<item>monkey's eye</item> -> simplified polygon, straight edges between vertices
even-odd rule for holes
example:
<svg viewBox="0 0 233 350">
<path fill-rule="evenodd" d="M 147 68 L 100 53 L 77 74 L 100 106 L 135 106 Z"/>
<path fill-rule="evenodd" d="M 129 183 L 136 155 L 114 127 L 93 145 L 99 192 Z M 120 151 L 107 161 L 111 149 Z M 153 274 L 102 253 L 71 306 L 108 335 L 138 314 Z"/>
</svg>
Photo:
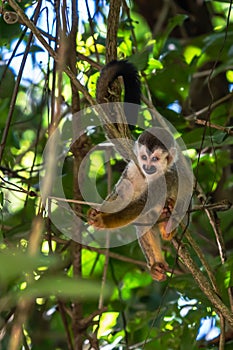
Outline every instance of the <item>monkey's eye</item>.
<svg viewBox="0 0 233 350">
<path fill-rule="evenodd" d="M 142 155 L 141 158 L 143 160 L 147 160 L 147 156 L 146 155 Z"/>
<path fill-rule="evenodd" d="M 153 156 L 155 157 L 152 157 L 151 161 L 154 162 L 158 161 L 159 159 L 160 158 Z"/>
</svg>

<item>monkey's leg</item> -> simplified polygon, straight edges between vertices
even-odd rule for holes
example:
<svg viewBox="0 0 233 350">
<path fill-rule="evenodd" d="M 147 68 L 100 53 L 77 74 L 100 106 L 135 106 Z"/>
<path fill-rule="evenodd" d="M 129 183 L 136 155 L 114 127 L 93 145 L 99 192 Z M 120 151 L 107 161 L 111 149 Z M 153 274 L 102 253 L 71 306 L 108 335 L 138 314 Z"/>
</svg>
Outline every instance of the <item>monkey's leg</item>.
<svg viewBox="0 0 233 350">
<path fill-rule="evenodd" d="M 104 202 L 104 205 L 100 209 L 104 208 L 102 212 L 95 209 L 90 209 L 88 212 L 88 223 L 93 226 L 100 229 L 103 228 L 107 228 L 111 229 L 125 226 L 132 223 L 138 219 L 140 219 L 140 215 L 143 210 L 145 206 L 146 200 L 146 196 L 143 194 L 142 196 L 132 201 L 120 210 L 116 211 L 112 205 L 112 202 L 110 202 L 108 207 L 108 201 Z M 113 212 L 105 212 L 104 211 L 111 211 L 108 209 L 113 209 Z M 122 198 L 123 205 L 124 203 Z"/>
<path fill-rule="evenodd" d="M 168 265 L 165 260 L 162 253 L 159 231 L 159 229 L 157 225 L 143 234 L 140 234 L 141 228 L 137 227 L 138 240 L 140 244 L 143 253 L 144 253 L 152 278 L 158 281 L 164 281 L 166 278 L 166 272 L 168 268 Z"/>
</svg>

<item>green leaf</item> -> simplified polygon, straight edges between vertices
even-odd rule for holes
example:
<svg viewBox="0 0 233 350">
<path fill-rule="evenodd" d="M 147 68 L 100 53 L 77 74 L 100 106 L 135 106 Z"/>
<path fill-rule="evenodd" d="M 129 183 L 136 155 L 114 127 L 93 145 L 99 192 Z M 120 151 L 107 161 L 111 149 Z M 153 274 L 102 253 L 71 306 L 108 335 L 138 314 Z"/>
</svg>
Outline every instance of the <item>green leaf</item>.
<svg viewBox="0 0 233 350">
<path fill-rule="evenodd" d="M 179 51 L 168 51 L 166 55 L 164 55 L 161 62 L 164 68 L 159 70 L 157 70 L 156 74 L 150 74 L 148 77 L 148 82 L 151 92 L 156 101 L 158 99 L 167 105 L 175 101 L 179 101 L 180 103 L 187 98 L 188 94 L 189 74 L 189 67 L 185 61 L 182 55 Z"/>
<path fill-rule="evenodd" d="M 0 65 L 0 99 L 9 98 L 11 97 L 14 87 L 15 83 L 15 79 L 13 71 L 10 69 L 5 65 Z"/>
<path fill-rule="evenodd" d="M 221 32 L 215 32 L 209 35 L 204 38 L 204 44 L 202 48 L 202 53 L 206 53 L 209 57 L 215 57 L 216 53 L 217 52 L 221 52 L 221 59 L 222 61 L 226 60 L 230 60 L 231 63 L 232 61 L 232 57 L 231 52 L 232 48 L 233 32 L 232 23 L 228 30 L 227 37 L 225 34 L 225 30 Z"/>
<path fill-rule="evenodd" d="M 3 16 L 0 16 L 0 46 L 6 45 L 6 43 L 10 43 L 13 38 L 18 38 L 16 37 L 20 34 L 21 28 L 21 27 L 19 23 L 12 24 L 8 24 L 4 21 Z"/>
<path fill-rule="evenodd" d="M 30 52 L 35 53 L 40 52 L 44 52 L 45 50 L 40 46 L 34 44 L 34 46 L 33 44 L 30 48 Z"/>
<path fill-rule="evenodd" d="M 52 263 L 53 265 L 56 261 L 55 257 L 51 258 L 40 256 L 33 257 L 25 253 L 19 252 L 12 250 L 4 249 L 0 255 L 0 279 L 1 283 L 9 283 L 13 279 L 24 276 L 25 273 L 31 273 L 39 267 L 44 267 L 48 268 Z"/>
<path fill-rule="evenodd" d="M 183 14 L 179 14 L 169 19 L 168 25 L 164 33 L 158 40 L 158 41 L 155 46 L 156 48 L 157 53 L 156 56 L 158 57 L 164 47 L 167 40 L 169 36 L 172 31 L 176 26 L 180 26 L 188 16 Z"/>
<path fill-rule="evenodd" d="M 218 132 L 214 134 L 213 137 L 213 141 L 218 144 L 222 144 L 223 142 L 224 141 L 229 137 L 231 136 L 225 132 Z"/>
<path fill-rule="evenodd" d="M 85 300 L 90 299 L 98 299 L 99 293 L 100 295 L 101 285 L 99 281 L 98 282 L 81 279 L 71 278 L 64 276 L 49 276 L 43 277 L 29 285 L 25 290 L 20 293 L 22 297 L 28 297 L 32 298 L 50 296 L 52 295 L 61 298 L 76 298 Z M 109 294 L 110 290 L 109 288 L 105 288 L 105 291 L 103 295 L 105 297 Z"/>
<path fill-rule="evenodd" d="M 144 70 L 147 66 L 148 61 L 149 53 L 148 51 L 142 51 L 144 52 L 134 54 L 133 56 L 129 57 L 129 61 L 134 64 L 137 68 L 139 70 Z"/>
<path fill-rule="evenodd" d="M 148 64 L 148 70 L 149 72 L 153 71 L 157 69 L 162 69 L 164 67 L 161 61 L 157 60 L 153 58 L 150 58 Z"/>
</svg>

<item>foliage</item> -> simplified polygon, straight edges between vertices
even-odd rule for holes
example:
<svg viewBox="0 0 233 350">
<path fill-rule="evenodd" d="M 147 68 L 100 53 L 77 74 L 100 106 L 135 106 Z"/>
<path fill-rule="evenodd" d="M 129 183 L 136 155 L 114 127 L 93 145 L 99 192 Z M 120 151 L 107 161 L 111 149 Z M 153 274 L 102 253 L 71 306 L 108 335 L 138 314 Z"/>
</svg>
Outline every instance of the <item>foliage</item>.
<svg viewBox="0 0 233 350">
<path fill-rule="evenodd" d="M 49 53 L 25 25 L 21 17 L 15 24 L 8 24 L 4 16 L 8 10 L 14 12 L 8 3 L 1 5 L 0 28 L 0 110 L 1 114 L 0 125 L 0 181 L 1 234 L 0 243 L 0 307 L 1 349 L 80 349 L 74 341 L 75 337 L 80 337 L 84 348 L 117 349 L 198 349 L 200 345 L 213 348 L 205 331 L 197 342 L 197 336 L 201 322 L 208 317 L 220 328 L 221 317 L 196 283 L 186 267 L 177 259 L 177 253 L 170 243 L 165 245 L 166 260 L 175 268 L 166 281 L 161 283 L 153 281 L 147 270 L 143 255 L 136 241 L 107 250 L 101 249 L 98 244 L 80 248 L 81 270 L 77 261 L 77 245 L 49 220 L 48 210 L 56 211 L 53 207 L 49 209 L 41 200 L 39 174 L 44 168 L 43 150 L 55 126 L 65 139 L 71 111 L 74 106 L 74 92 L 80 99 L 79 109 L 86 108 L 88 140 L 84 145 L 97 145 L 106 139 L 102 127 L 94 127 L 96 118 L 88 108 L 89 102 L 82 92 L 75 88 L 68 76 L 62 71 L 67 65 L 72 68 L 70 59 L 73 1 L 57 11 L 51 1 L 22 1 L 19 6 L 35 23 L 51 48 Z M 151 100 L 157 109 L 177 130 L 186 144 L 196 178 L 206 197 L 206 203 L 218 203 L 233 198 L 232 161 L 233 157 L 232 100 L 232 51 L 233 23 L 227 23 L 227 18 L 230 2 L 206 2 L 209 7 L 208 15 L 214 29 L 197 36 L 184 35 L 186 21 L 192 16 L 191 12 L 178 10 L 163 22 L 154 35 L 136 0 L 128 9 L 126 2 L 121 11 L 117 42 L 118 58 L 129 58 L 141 72 L 143 106 Z M 194 196 L 194 205 L 199 205 L 199 209 L 190 215 L 189 230 L 203 253 L 216 278 L 220 297 L 230 310 L 229 290 L 233 285 L 232 273 L 233 269 L 232 249 L 233 233 L 232 208 L 214 212 L 214 225 L 204 211 L 198 198 Z M 80 19 L 75 43 L 77 56 L 71 55 L 76 61 L 77 79 L 94 99 L 99 67 L 105 63 L 107 22 L 109 2 L 78 2 Z M 90 180 L 95 181 L 99 193 L 103 199 L 108 191 L 109 167 L 103 165 L 107 150 L 103 148 L 91 154 L 82 170 L 86 189 Z M 75 179 L 74 170 L 76 163 L 72 152 L 67 152 L 62 167 L 62 181 L 66 198 L 74 198 Z M 116 182 L 125 166 L 123 160 L 111 150 L 110 164 L 112 184 Z M 221 228 L 227 259 L 222 260 L 212 227 Z M 207 274 L 194 250 L 189 245 L 180 227 L 179 233 L 201 271 Z M 51 58 L 53 49 L 59 54 L 60 61 L 56 62 Z M 145 128 L 153 123 L 150 117 L 144 119 Z M 82 205 L 82 216 L 86 214 L 89 205 Z M 61 162 L 62 152 L 59 148 L 56 161 Z M 19 329 L 18 343 L 14 343 L 14 334 Z M 87 235 L 87 225 L 81 228 L 83 235 Z M 90 14 L 84 14 L 83 9 L 87 4 Z M 85 157 L 84 151 L 80 150 L 80 157 Z"/>
</svg>

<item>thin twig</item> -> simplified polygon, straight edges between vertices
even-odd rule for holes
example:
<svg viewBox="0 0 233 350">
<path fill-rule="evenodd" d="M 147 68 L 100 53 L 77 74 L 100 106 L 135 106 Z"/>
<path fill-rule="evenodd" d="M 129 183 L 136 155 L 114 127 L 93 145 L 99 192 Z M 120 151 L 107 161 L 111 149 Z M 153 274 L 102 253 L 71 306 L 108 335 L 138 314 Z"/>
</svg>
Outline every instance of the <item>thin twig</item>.
<svg viewBox="0 0 233 350">
<path fill-rule="evenodd" d="M 8 134 L 13 116 L 13 114 L 15 106 L 18 93 L 18 91 L 23 72 L 30 49 L 33 36 L 33 33 L 30 33 L 28 39 L 28 40 L 24 54 L 22 60 L 18 74 L 11 99 L 10 106 L 6 122 L 5 127 L 2 134 L 2 138 L 0 146 L 0 165 L 2 160 L 3 154 L 5 147 Z M 39 1 L 36 8 L 35 13 L 34 22 L 36 23 L 38 19 L 41 6 L 41 1 Z M 34 23 L 28 19 L 32 24 L 36 27 Z"/>
<path fill-rule="evenodd" d="M 153 37 L 154 37 L 163 31 L 163 27 L 168 15 L 169 10 L 171 5 L 171 1 L 167 0 L 164 0 L 163 3 L 163 5 L 161 9 L 158 18 L 157 16 L 157 21 L 155 21 L 155 24 L 153 30 Z"/>
<path fill-rule="evenodd" d="M 200 125 L 206 126 L 208 127 L 222 131 L 230 135 L 233 135 L 233 132 L 232 127 L 228 127 L 217 125 L 205 120 L 199 119 L 195 119 L 195 124 Z"/>
<path fill-rule="evenodd" d="M 225 318 L 223 314 L 221 314 L 219 315 L 220 319 L 220 326 L 221 332 L 219 338 L 219 346 L 218 350 L 224 350 L 225 348 L 225 333 L 226 325 Z"/>
<path fill-rule="evenodd" d="M 137 265 L 143 268 L 146 268 L 147 266 L 147 265 L 145 261 L 138 260 L 125 256 L 109 251 L 109 257 L 110 257 L 117 260 L 122 261 L 133 264 L 133 265 Z M 107 255 L 106 254 L 106 250 L 103 249 L 90 246 L 83 246 L 83 250 L 84 249 L 95 252 L 99 254 Z M 71 242 L 71 240 L 66 240 L 61 238 L 57 236 L 52 236 L 51 239 L 56 242 L 60 244 L 66 244 Z M 44 238 L 47 239 L 49 238 L 48 234 L 46 234 L 45 233 Z"/>
<path fill-rule="evenodd" d="M 55 60 L 57 62 L 59 62 L 59 58 L 58 54 L 54 51 L 44 38 L 41 33 L 40 31 L 28 17 L 24 12 L 14 0 L 8 0 L 9 5 L 13 8 L 21 19 L 24 24 L 28 27 L 48 52 Z M 77 79 L 75 75 L 68 66 L 64 66 L 63 70 L 69 77 L 70 78 L 72 83 L 76 86 L 79 91 L 83 93 L 84 97 L 88 100 L 91 105 L 95 105 L 95 101 L 88 92 L 85 88 Z"/>
<path fill-rule="evenodd" d="M 129 23 L 130 23 L 130 29 L 132 40 L 132 45 L 134 49 L 134 51 L 137 51 L 137 39 L 135 33 L 133 22 L 132 17 L 131 19 L 130 9 L 128 5 L 126 0 L 123 0 L 123 7 L 127 15 Z"/>
<path fill-rule="evenodd" d="M 218 224 L 217 226 L 215 215 L 213 211 L 207 208 L 205 208 L 205 211 L 209 219 L 211 225 L 215 234 L 216 239 L 218 247 L 221 260 L 222 264 L 224 264 L 226 260 L 226 252 L 223 238 L 221 230 L 219 226 Z M 205 196 L 200 186 L 197 183 L 197 188 L 198 192 L 197 196 L 201 203 L 205 206 L 206 200 Z"/>
<path fill-rule="evenodd" d="M 193 205 L 193 207 L 187 211 L 190 213 L 202 210 L 207 210 L 205 209 L 216 211 L 226 211 L 232 208 L 232 204 L 230 201 L 226 200 L 222 200 L 222 201 L 214 203 L 206 204 L 205 203 L 201 205 Z"/>
<path fill-rule="evenodd" d="M 187 228 L 185 232 L 185 236 L 193 249 L 196 253 L 206 271 L 212 285 L 214 290 L 217 294 L 219 294 L 219 290 L 217 284 L 216 279 L 207 261 L 204 256 L 204 255 L 198 245 L 192 237 L 192 236 Z"/>
<path fill-rule="evenodd" d="M 216 212 L 210 209 L 206 208 L 205 207 L 205 211 L 209 219 L 211 225 L 215 234 L 215 236 L 219 252 L 220 258 L 223 265 L 226 261 L 226 250 L 224 241 L 221 229 L 217 218 L 216 217 Z M 205 195 L 202 190 L 202 189 L 198 183 L 197 185 L 198 197 L 201 202 L 204 206 L 206 202 L 206 198 Z M 228 289 L 229 303 L 230 301 L 231 310 L 233 313 L 233 298 L 231 288 L 230 286 Z"/>
<path fill-rule="evenodd" d="M 68 349 L 70 350 L 74 350 L 72 339 L 70 331 L 69 326 L 67 319 L 67 315 L 66 315 L 64 302 L 60 300 L 58 300 L 58 306 L 59 310 L 65 330 L 67 338 Z"/>
<path fill-rule="evenodd" d="M 90 12 L 89 3 L 88 5 L 88 0 L 85 0 L 85 3 L 88 16 L 88 20 L 90 28 L 91 34 L 93 41 L 95 50 L 95 54 L 97 62 L 101 61 L 100 60 L 99 53 L 97 48 L 96 39 L 94 33 L 95 35 L 95 30 L 94 25 Z"/>
<path fill-rule="evenodd" d="M 199 116 L 209 111 L 209 106 L 206 106 L 200 110 L 193 113 L 185 117 L 186 120 L 194 120 Z M 220 104 L 232 98 L 233 97 L 233 93 L 232 92 L 224 96 L 216 101 L 212 103 L 211 104 L 211 110 L 218 106 Z"/>
</svg>

